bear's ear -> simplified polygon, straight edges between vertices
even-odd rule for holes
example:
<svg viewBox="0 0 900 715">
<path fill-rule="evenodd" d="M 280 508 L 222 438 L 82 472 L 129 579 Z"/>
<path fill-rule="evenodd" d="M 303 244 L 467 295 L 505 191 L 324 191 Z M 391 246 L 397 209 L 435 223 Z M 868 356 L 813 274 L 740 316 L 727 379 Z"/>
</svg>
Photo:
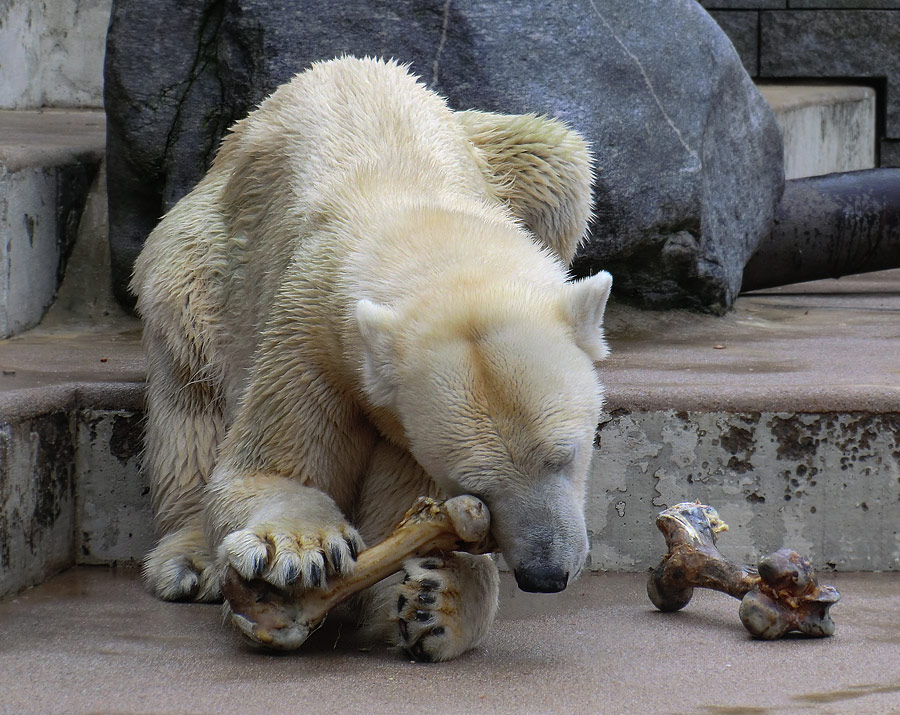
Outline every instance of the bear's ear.
<svg viewBox="0 0 900 715">
<path fill-rule="evenodd" d="M 397 313 L 391 308 L 366 299 L 357 301 L 355 315 L 362 339 L 363 361 L 363 388 L 375 407 L 391 407 L 395 401 L 396 389 L 394 362 L 394 330 L 397 320 Z"/>
<path fill-rule="evenodd" d="M 576 343 L 595 362 L 605 359 L 609 352 L 604 339 L 602 324 L 606 306 L 612 284 L 612 276 L 603 270 L 594 276 L 566 285 L 568 308 L 575 332 Z"/>
</svg>

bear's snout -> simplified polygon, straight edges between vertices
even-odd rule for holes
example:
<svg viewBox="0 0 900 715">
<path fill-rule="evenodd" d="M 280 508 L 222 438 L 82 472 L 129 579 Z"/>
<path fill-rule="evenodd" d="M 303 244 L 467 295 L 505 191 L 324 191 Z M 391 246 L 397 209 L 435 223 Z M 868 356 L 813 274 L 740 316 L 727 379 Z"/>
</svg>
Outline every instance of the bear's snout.
<svg viewBox="0 0 900 715">
<path fill-rule="evenodd" d="M 514 573 L 519 589 L 526 592 L 537 593 L 556 593 L 565 589 L 568 582 L 569 572 L 553 566 L 536 566 L 538 567 L 514 569 Z"/>
</svg>

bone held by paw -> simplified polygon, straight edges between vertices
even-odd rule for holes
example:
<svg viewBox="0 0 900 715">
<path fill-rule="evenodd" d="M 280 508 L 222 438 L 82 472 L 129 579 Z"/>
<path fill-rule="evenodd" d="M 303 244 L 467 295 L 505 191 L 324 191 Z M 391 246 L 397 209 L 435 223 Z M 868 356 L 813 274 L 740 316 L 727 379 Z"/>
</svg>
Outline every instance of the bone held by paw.
<svg viewBox="0 0 900 715">
<path fill-rule="evenodd" d="M 463 495 L 441 502 L 425 497 L 420 497 L 392 533 L 382 542 L 360 553 L 353 572 L 331 581 L 326 589 L 313 589 L 282 592 L 261 579 L 245 580 L 232 567 L 228 567 L 222 581 L 222 590 L 231 612 L 232 621 L 246 638 L 255 645 L 280 650 L 297 649 L 321 623 L 332 609 L 355 594 L 400 570 L 407 559 L 448 551 L 466 551 L 472 553 L 486 553 L 494 549 L 490 536 L 490 514 L 485 504 L 474 496 Z"/>
</svg>

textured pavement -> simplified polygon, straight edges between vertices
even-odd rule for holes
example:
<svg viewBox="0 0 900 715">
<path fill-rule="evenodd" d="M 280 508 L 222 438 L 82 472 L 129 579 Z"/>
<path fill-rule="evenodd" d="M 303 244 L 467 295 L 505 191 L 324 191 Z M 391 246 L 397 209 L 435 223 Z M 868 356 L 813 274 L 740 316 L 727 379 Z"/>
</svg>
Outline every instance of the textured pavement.
<svg viewBox="0 0 900 715">
<path fill-rule="evenodd" d="M 837 586 L 844 598 L 831 610 L 837 625 L 835 637 L 823 639 L 790 638 L 772 642 L 753 641 L 739 624 L 738 601 L 722 594 L 699 590 L 685 610 L 675 614 L 656 613 L 646 597 L 644 574 L 587 574 L 561 594 L 544 596 L 519 593 L 509 577 L 503 581 L 500 616 L 482 647 L 444 665 L 412 663 L 398 652 L 380 647 L 361 650 L 349 627 L 328 622 L 301 651 L 277 656 L 249 650 L 222 620 L 219 606 L 159 602 L 142 590 L 137 571 L 81 567 L 0 604 L 0 713 L 386 713 L 702 713 L 741 715 L 756 713 L 897 713 L 900 706 L 900 574 L 824 574 L 823 581 Z"/>
</svg>

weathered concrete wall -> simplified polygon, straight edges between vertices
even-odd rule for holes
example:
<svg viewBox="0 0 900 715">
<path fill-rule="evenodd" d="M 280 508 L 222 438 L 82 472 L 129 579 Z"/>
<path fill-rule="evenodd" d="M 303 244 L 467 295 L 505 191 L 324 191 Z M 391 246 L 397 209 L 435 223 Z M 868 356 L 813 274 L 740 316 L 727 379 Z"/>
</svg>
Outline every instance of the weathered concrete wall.
<svg viewBox="0 0 900 715">
<path fill-rule="evenodd" d="M 0 338 L 17 334 L 37 324 L 54 299 L 75 241 L 88 192 L 97 174 L 103 154 L 104 122 L 102 113 L 65 111 L 25 112 L 0 111 Z"/>
<path fill-rule="evenodd" d="M 57 287 L 57 269 L 60 259 L 57 241 L 57 223 L 54 208 L 56 201 L 56 172 L 45 167 L 31 167 L 15 172 L 9 172 L 0 164 L 0 337 L 6 337 L 37 324 L 54 297 Z"/>
<path fill-rule="evenodd" d="M 697 500 L 713 505 L 731 528 L 718 542 L 725 556 L 753 564 L 763 555 L 786 545 L 809 557 L 818 569 L 855 570 L 900 570 L 900 413 L 708 413 L 667 411 L 617 412 L 600 425 L 586 512 L 592 548 L 588 568 L 595 570 L 644 571 L 657 564 L 666 548 L 653 523 L 659 511 L 680 501 Z M 143 416 L 139 411 L 79 410 L 70 417 L 61 411 L 0 426 L 0 596 L 11 594 L 75 563 L 102 564 L 139 562 L 154 540 L 147 481 L 140 468 Z"/>
<path fill-rule="evenodd" d="M 871 87 L 847 86 L 762 85 L 759 90 L 773 110 L 784 140 L 784 169 L 786 180 L 841 172 L 869 169 L 876 167 L 876 92 Z"/>
<path fill-rule="evenodd" d="M 77 443 L 76 542 L 78 546 L 76 557 L 77 563 L 88 564 L 131 563 L 140 560 L 153 544 L 154 532 L 150 509 L 149 488 L 141 471 L 141 460 L 143 433 L 143 415 L 139 413 L 89 410 L 79 413 Z"/>
<path fill-rule="evenodd" d="M 60 411 L 0 425 L 0 597 L 44 580 L 74 562 L 75 495 L 74 440 L 73 418 L 65 411 Z"/>
<path fill-rule="evenodd" d="M 105 51 L 105 39 L 112 0 L 6 0 L 0 3 L 0 64 L 3 80 L 0 84 L 0 107 L 11 109 L 33 109 L 47 106 L 60 107 L 102 107 L 103 60 Z"/>
<path fill-rule="evenodd" d="M 154 536 L 149 507 L 149 490 L 140 472 L 142 414 L 133 412 L 93 410 L 59 411 L 0 424 L 0 598 L 37 583 L 76 563 L 135 563 L 144 555 Z"/>
<path fill-rule="evenodd" d="M 816 567 L 843 570 L 900 570 L 900 414 L 708 413 L 663 411 L 619 413 L 599 428 L 587 518 L 592 540 L 591 569 L 642 570 L 656 563 L 665 551 L 664 541 L 652 525 L 661 509 L 682 501 L 697 500 L 714 506 L 731 529 L 718 542 L 725 556 L 751 564 L 767 553 L 786 545 L 809 557 Z"/>
<path fill-rule="evenodd" d="M 53 301 L 66 264 L 66 260 L 74 242 L 80 216 L 88 189 L 96 173 L 97 164 L 76 164 L 64 166 L 30 166 L 10 172 L 0 159 L 0 338 L 17 334 L 37 324 Z"/>
</svg>

